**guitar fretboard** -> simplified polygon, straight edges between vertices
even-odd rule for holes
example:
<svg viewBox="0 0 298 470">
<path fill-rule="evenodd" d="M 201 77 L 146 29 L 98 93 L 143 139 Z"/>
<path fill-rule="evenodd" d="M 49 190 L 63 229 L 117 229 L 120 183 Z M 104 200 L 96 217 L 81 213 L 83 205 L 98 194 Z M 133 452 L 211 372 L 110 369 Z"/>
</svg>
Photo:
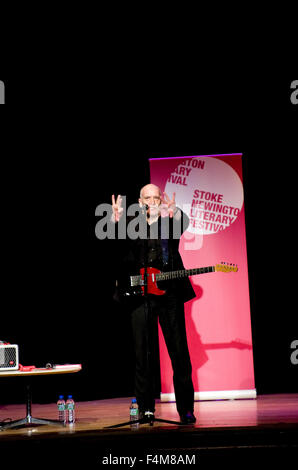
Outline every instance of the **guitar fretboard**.
<svg viewBox="0 0 298 470">
<path fill-rule="evenodd" d="M 168 272 L 164 272 L 162 273 L 156 274 L 156 281 L 158 281 L 181 278 L 194 275 L 206 273 L 215 271 L 215 267 L 213 266 L 208 266 L 210 267 L 198 268 L 191 269 L 185 270 L 180 270 Z"/>
</svg>

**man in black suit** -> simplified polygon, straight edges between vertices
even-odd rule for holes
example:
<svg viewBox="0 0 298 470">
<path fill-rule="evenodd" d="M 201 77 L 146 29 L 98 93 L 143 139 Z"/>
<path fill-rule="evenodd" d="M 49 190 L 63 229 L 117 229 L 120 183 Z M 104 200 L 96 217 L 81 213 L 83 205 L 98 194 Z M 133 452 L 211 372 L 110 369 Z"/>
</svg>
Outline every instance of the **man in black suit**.
<svg viewBox="0 0 298 470">
<path fill-rule="evenodd" d="M 182 423 L 187 424 L 195 423 L 196 419 L 193 413 L 194 409 L 194 391 L 191 374 L 192 370 L 187 342 L 184 313 L 184 303 L 195 296 L 189 279 L 164 281 L 157 286 L 167 292 L 163 295 L 152 295 L 148 292 L 147 300 L 142 296 L 130 305 L 132 327 L 136 357 L 135 391 L 140 412 L 140 416 L 153 414 L 155 410 L 154 387 L 154 377 L 152 363 L 152 355 L 154 332 L 156 328 L 158 319 L 162 330 L 173 368 L 173 378 L 177 410 Z M 144 224 L 147 236 L 135 239 L 128 238 L 128 246 L 121 260 L 122 274 L 137 274 L 144 266 L 153 267 L 165 272 L 185 269 L 178 250 L 180 236 L 187 228 L 189 221 L 188 217 L 175 205 L 175 192 L 171 200 L 165 193 L 163 198 L 160 188 L 152 184 L 148 184 L 141 189 L 139 201 L 139 205 L 145 218 Z M 122 198 L 112 195 L 112 202 L 113 213 L 112 220 L 117 223 L 123 215 Z"/>
</svg>

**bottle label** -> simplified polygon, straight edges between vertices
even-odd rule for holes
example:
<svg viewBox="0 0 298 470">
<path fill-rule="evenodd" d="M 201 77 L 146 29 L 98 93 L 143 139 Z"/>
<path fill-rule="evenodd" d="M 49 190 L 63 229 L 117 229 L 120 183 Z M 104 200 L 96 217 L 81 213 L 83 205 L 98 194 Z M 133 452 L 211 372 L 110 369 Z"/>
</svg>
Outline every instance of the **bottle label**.
<svg viewBox="0 0 298 470">
<path fill-rule="evenodd" d="M 136 408 L 134 408 L 130 410 L 130 415 L 133 416 L 137 416 L 138 414 L 138 409 Z"/>
<path fill-rule="evenodd" d="M 65 406 L 63 404 L 59 404 L 58 406 L 58 410 L 60 411 L 64 411 L 65 410 Z"/>
</svg>

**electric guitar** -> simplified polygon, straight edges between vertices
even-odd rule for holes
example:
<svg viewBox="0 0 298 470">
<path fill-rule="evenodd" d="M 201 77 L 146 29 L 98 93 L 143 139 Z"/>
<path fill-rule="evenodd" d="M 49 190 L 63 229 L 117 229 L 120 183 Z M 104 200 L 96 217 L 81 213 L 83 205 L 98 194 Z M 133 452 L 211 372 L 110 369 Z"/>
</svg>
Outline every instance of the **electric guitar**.
<svg viewBox="0 0 298 470">
<path fill-rule="evenodd" d="M 222 263 L 213 266 L 183 270 L 164 272 L 152 267 L 147 267 L 147 284 L 146 286 L 147 294 L 159 295 L 163 295 L 167 292 L 158 288 L 157 283 L 159 281 L 171 280 L 173 279 L 177 280 L 190 276 L 213 272 L 222 272 L 226 273 L 239 271 L 237 265 L 233 264 Z M 139 275 L 130 276 L 130 283 L 128 288 L 121 292 L 121 296 L 128 297 L 144 295 L 145 289 L 145 284 L 144 280 L 145 276 L 145 268 L 142 268 Z"/>
</svg>

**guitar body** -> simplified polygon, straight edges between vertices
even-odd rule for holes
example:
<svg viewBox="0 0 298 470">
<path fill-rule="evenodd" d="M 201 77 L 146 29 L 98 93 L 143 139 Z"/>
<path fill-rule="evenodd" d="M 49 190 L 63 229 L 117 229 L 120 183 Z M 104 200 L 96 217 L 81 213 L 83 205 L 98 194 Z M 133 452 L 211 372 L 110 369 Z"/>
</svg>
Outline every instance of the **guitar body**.
<svg viewBox="0 0 298 470">
<path fill-rule="evenodd" d="M 161 271 L 157 269 L 152 267 L 148 267 L 147 270 L 147 294 L 159 295 L 163 295 L 167 292 L 164 290 L 162 290 L 158 288 L 156 280 L 156 274 L 160 274 L 162 272 Z M 144 280 L 145 269 L 141 267 L 140 271 L 141 277 L 142 275 L 142 280 Z M 142 290 L 144 296 L 144 285 L 142 285 Z"/>
</svg>

